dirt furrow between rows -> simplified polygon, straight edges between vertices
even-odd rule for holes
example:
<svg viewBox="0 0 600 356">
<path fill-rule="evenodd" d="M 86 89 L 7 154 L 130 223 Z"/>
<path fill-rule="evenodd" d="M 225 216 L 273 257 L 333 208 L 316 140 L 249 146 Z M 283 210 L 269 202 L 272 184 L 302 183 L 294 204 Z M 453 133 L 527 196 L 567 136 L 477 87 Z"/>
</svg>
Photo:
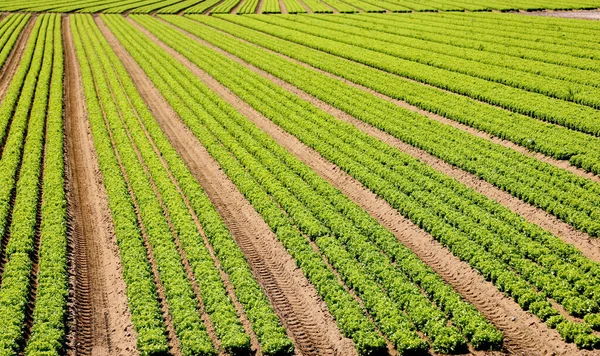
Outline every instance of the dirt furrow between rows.
<svg viewBox="0 0 600 356">
<path fill-rule="evenodd" d="M 317 152 L 306 146 L 294 136 L 286 132 L 230 92 L 213 78 L 208 78 L 209 86 L 286 149 L 300 159 L 364 209 L 384 226 L 395 234 L 397 238 L 417 255 L 468 301 L 475 305 L 490 321 L 504 333 L 506 341 L 505 345 L 509 352 L 517 354 L 535 355 L 556 354 L 574 355 L 580 353 L 573 344 L 565 344 L 556 331 L 549 328 L 537 318 L 521 309 L 512 299 L 506 297 L 465 262 L 461 261 L 429 235 L 404 217 L 386 202 L 378 197 L 359 182 L 325 159 Z M 369 125 L 360 126 L 357 120 L 300 91 L 296 88 L 230 55 L 225 54 L 304 99 L 332 114 L 339 119 L 355 124 L 364 131 L 373 134 Z M 414 154 L 412 146 L 394 145 L 398 148 L 410 154 Z M 191 35 L 190 37 L 216 50 L 216 48 Z M 185 58 L 176 58 L 185 63 Z M 195 70 L 196 75 L 204 75 Z"/>
<path fill-rule="evenodd" d="M 545 229 L 566 242 L 575 246 L 588 258 L 600 263 L 600 240 L 592 238 L 586 233 L 576 229 L 567 223 L 543 210 L 523 201 L 507 192 L 480 178 L 448 163 L 423 150 L 410 145 L 318 99 L 308 94 L 294 86 L 216 47 L 211 45 L 195 36 L 189 35 L 193 38 L 236 61 L 298 96 L 334 116 L 353 125 L 364 132 L 383 141 L 416 158 L 445 174 L 450 176 L 474 190 L 501 204 L 531 222 Z M 547 162 L 558 166 L 595 181 L 600 181 L 600 177 L 592 175 L 572 166 L 565 161 L 558 161 L 540 154 L 533 154 L 523 147 L 517 146 L 507 141 L 501 141 L 509 147 L 544 161 L 548 160 L 556 162 Z M 371 90 L 318 70 L 323 73 L 374 94 L 402 106 L 412 107 L 408 104 L 385 96 Z M 442 122 L 453 125 L 465 126 L 445 118 L 413 107 L 411 108 L 416 111 Z M 467 131 L 498 143 L 498 139 L 492 138 L 481 132 L 469 127 L 462 127 Z M 280 55 L 284 58 L 313 69 L 307 65 L 285 56 Z"/>
<path fill-rule="evenodd" d="M 116 51 L 130 73 L 136 73 L 132 76 L 138 89 L 151 109 L 169 139 L 204 189 L 229 228 L 249 263 L 251 269 L 264 289 L 270 301 L 296 347 L 297 353 L 302 355 L 315 354 L 323 355 L 332 352 L 337 355 L 356 355 L 353 343 L 342 336 L 326 306 L 272 231 L 221 169 L 219 165 L 211 156 L 175 113 L 149 79 L 126 51 Z M 164 48 L 170 50 L 153 36 L 152 38 Z"/>
<path fill-rule="evenodd" d="M 97 160 L 87 116 L 81 78 L 70 28 L 69 17 L 64 17 L 63 22 L 63 34 L 65 53 L 65 113 L 67 189 L 70 226 L 70 254 L 71 288 L 69 310 L 68 355 L 104 355 L 108 354 L 129 355 L 137 355 L 136 346 L 137 335 L 131 323 L 131 316 L 128 309 L 125 283 L 122 277 L 122 268 L 106 194 Z"/>
<path fill-rule="evenodd" d="M 251 346 L 258 356 L 262 355 L 256 334 L 252 331 L 252 326 L 244 312 L 243 307 L 235 294 L 234 288 L 228 276 L 224 271 L 218 258 L 216 257 L 215 252 L 206 235 L 197 215 L 193 209 L 189 200 L 185 194 L 162 156 L 160 151 L 153 140 L 136 111 L 136 116 L 140 125 L 143 130 L 145 135 L 151 144 L 161 163 L 167 172 L 172 183 L 177 189 L 185 203 L 188 210 L 194 221 L 196 227 L 202 236 L 203 242 L 206 247 L 218 270 L 223 281 L 228 294 L 232 301 L 241 320 L 243 326 L 246 332 L 251 337 Z M 96 23 L 114 51 L 125 51 L 114 35 L 110 31 L 103 22 L 96 16 Z M 169 111 L 165 108 L 161 106 L 161 111 L 164 115 L 168 115 Z M 129 75 L 134 76 L 143 75 L 143 73 L 132 73 Z M 128 101 L 131 103 L 129 96 Z M 122 84 L 120 77 L 119 80 Z"/>
<path fill-rule="evenodd" d="M 14 47 L 5 62 L 0 69 L 0 102 L 2 102 L 14 75 L 17 70 L 26 47 L 28 40 L 37 18 L 37 15 L 32 15 L 28 22 L 23 29 L 17 40 Z"/>
</svg>

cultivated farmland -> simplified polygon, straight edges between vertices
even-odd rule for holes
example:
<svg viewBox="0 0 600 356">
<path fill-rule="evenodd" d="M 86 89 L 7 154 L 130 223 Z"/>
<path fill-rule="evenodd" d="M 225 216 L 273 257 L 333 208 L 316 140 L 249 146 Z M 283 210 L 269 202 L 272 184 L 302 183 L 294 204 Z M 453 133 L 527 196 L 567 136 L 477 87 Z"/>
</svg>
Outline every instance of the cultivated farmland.
<svg viewBox="0 0 600 356">
<path fill-rule="evenodd" d="M 600 22 L 559 17 L 594 16 L 600 4 L 593 0 L 548 1 L 439 0 L 423 2 L 396 0 L 50 1 L 6 0 L 0 9 L 0 355 L 596 355 L 600 344 Z"/>
</svg>

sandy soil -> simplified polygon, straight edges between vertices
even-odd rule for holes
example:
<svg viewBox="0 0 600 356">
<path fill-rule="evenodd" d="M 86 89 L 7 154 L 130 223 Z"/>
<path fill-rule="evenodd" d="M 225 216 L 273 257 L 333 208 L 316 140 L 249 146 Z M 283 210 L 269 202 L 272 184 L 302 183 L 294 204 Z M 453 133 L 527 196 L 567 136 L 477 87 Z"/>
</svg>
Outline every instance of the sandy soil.
<svg viewBox="0 0 600 356">
<path fill-rule="evenodd" d="M 284 0 L 279 0 L 279 4 L 281 13 L 284 14 L 288 14 L 288 11 L 283 1 Z M 262 7 L 261 5 L 260 12 L 257 13 L 262 13 Z M 264 0 L 261 0 L 261 2 L 264 2 Z"/>
<path fill-rule="evenodd" d="M 507 298 L 490 283 L 486 281 L 466 263 L 460 261 L 430 236 L 402 216 L 390 206 L 337 167 L 324 159 L 316 152 L 305 146 L 293 136 L 287 133 L 247 105 L 237 105 L 236 108 L 244 107 L 242 113 L 313 169 L 352 199 L 391 231 L 426 263 L 433 268 L 467 300 L 472 303 L 506 335 L 506 347 L 511 353 L 532 355 L 539 354 L 577 354 L 577 349 L 571 344 L 565 344 L 557 333 L 550 329 L 537 318 L 525 312 L 511 299 Z M 286 83 L 228 54 L 228 56 L 249 68 L 340 119 L 350 123 L 367 132 L 418 158 L 427 157 L 433 163 L 443 168 L 446 163 L 369 126 Z M 460 177 L 469 176 L 469 174 L 453 168 L 453 175 Z M 224 52 L 196 38 L 200 42 L 222 53 Z"/>
<path fill-rule="evenodd" d="M 318 296 L 315 289 L 302 274 L 291 257 L 259 215 L 223 172 L 219 166 L 177 116 L 133 59 L 122 48 L 116 51 L 131 74 L 137 86 L 165 132 L 196 178 L 204 188 L 231 231 L 246 257 L 253 272 L 265 290 L 268 297 L 295 344 L 298 354 L 307 355 L 313 354 L 324 355 L 330 354 L 343 355 L 355 355 L 353 343 L 348 339 L 342 337 L 324 303 Z"/>
<path fill-rule="evenodd" d="M 73 45 L 68 16 L 63 19 L 63 34 L 65 50 L 65 111 L 68 193 L 70 222 L 72 227 L 70 239 L 71 245 L 71 295 L 68 355 L 104 355 L 108 354 L 137 355 L 136 344 L 137 335 L 131 323 L 121 265 L 109 208 L 86 115 L 85 103 L 79 69 Z"/>
<path fill-rule="evenodd" d="M 600 10 L 584 10 L 562 11 L 556 11 L 546 10 L 548 11 L 524 12 L 519 12 L 526 15 L 534 16 L 538 16 L 557 17 L 578 19 L 595 20 L 600 20 Z"/>
<path fill-rule="evenodd" d="M 1 103 L 19 65 L 32 30 L 38 15 L 32 15 L 29 21 L 25 26 L 19 36 L 15 45 L 4 64 L 0 70 L 0 101 Z"/>
</svg>

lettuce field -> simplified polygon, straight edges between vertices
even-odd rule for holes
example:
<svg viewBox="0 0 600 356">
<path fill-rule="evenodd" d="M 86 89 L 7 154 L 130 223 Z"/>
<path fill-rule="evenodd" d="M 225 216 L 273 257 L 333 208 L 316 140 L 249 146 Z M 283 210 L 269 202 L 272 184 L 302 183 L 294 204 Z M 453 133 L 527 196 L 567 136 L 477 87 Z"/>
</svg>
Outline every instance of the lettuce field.
<svg viewBox="0 0 600 356">
<path fill-rule="evenodd" d="M 600 352 L 600 21 L 598 0 L 241 0 L 4 0 L 0 5 L 0 355 L 7 355 L 279 355 L 595 355 Z"/>
</svg>

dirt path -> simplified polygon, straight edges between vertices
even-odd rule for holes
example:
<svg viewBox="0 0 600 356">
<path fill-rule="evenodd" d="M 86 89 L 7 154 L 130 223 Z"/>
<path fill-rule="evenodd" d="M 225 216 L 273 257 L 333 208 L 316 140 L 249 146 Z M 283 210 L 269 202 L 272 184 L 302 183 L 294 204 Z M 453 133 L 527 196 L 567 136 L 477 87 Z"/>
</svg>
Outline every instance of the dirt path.
<svg viewBox="0 0 600 356">
<path fill-rule="evenodd" d="M 15 73 L 17 70 L 22 58 L 33 27 L 37 18 L 37 15 L 33 14 L 21 32 L 16 42 L 14 47 L 10 53 L 4 64 L 0 69 L 0 102 L 2 102 Z"/>
<path fill-rule="evenodd" d="M 281 15 L 282 14 L 288 14 L 288 11 L 285 5 L 283 0 L 278 0 L 280 8 Z M 262 13 L 262 9 L 261 7 L 261 12 L 259 13 Z M 265 0 L 260 0 L 263 1 Z"/>
<path fill-rule="evenodd" d="M 69 17 L 64 17 L 63 22 L 63 35 L 65 51 L 65 107 L 67 182 L 70 221 L 72 229 L 70 238 L 71 246 L 71 292 L 68 355 L 137 355 L 136 346 L 137 335 L 131 323 L 131 318 L 127 304 L 126 287 L 122 277 L 122 269 L 107 199 L 87 119 L 82 86 L 79 69 L 70 29 Z"/>
<path fill-rule="evenodd" d="M 132 76 L 136 85 L 163 129 L 196 178 L 205 190 L 232 233 L 247 259 L 251 268 L 294 342 L 298 354 L 305 355 L 315 354 L 356 355 L 352 341 L 343 337 L 337 327 L 325 304 L 319 297 L 315 289 L 302 274 L 291 257 L 268 226 L 223 172 L 218 164 L 174 112 L 142 70 L 121 45 L 114 49 Z"/>
<path fill-rule="evenodd" d="M 193 36 L 195 39 L 227 56 L 308 101 L 327 112 L 353 125 L 363 131 L 430 165 L 437 170 L 454 178 L 472 189 L 494 200 L 533 223 L 545 229 L 566 242 L 575 246 L 587 257 L 600 263 L 600 240 L 592 238 L 587 234 L 574 228 L 565 222 L 543 210 L 521 200 L 487 182 L 471 174 L 449 164 L 425 151 L 412 146 L 341 111 L 315 98 L 295 87 Z M 533 154 L 523 147 L 515 145 L 507 141 L 491 138 L 487 134 L 445 118 L 419 109 L 401 101 L 390 98 L 366 88 L 344 80 L 328 73 L 324 73 L 334 78 L 342 80 L 347 83 L 401 106 L 428 116 L 438 121 L 455 126 L 470 133 L 517 150 L 527 154 L 543 161 L 547 158 L 550 163 L 589 179 L 600 182 L 600 177 L 596 176 L 574 167 L 565 161 L 558 161 L 540 154 Z M 279 55 L 296 63 L 302 64 L 288 57 Z M 308 68 L 313 68 L 303 64 Z"/>
<path fill-rule="evenodd" d="M 577 354 L 578 350 L 571 344 L 564 343 L 558 334 L 532 315 L 523 311 L 512 299 L 506 297 L 467 264 L 462 262 L 425 232 L 420 229 L 356 180 L 303 144 L 296 138 L 283 130 L 225 89 L 213 79 L 212 88 L 246 117 L 266 132 L 289 151 L 308 165 L 363 208 L 397 236 L 400 241 L 407 246 L 457 290 L 465 299 L 473 304 L 504 333 L 506 340 L 505 344 L 510 353 L 531 355 L 558 354 Z M 352 123 L 364 131 L 383 139 L 409 154 L 427 154 L 403 143 L 394 142 L 395 138 L 380 132 L 375 131 L 369 126 L 295 88 L 288 84 L 232 56 L 228 56 L 313 104 L 325 110 L 340 119 Z M 191 36 L 205 45 L 217 49 L 208 44 Z M 467 174 L 457 169 L 453 169 L 458 173 Z M 431 160 L 440 160 L 430 155 Z"/>
<path fill-rule="evenodd" d="M 537 16 L 556 17 L 577 19 L 596 20 L 600 20 L 600 10 L 586 10 L 558 11 L 547 10 L 545 11 L 537 11 L 533 12 L 521 11 L 517 13 L 532 16 Z"/>
<path fill-rule="evenodd" d="M 237 14 L 237 12 L 242 5 L 247 1 L 245 0 L 240 0 L 232 9 L 230 12 L 230 14 Z"/>
</svg>

